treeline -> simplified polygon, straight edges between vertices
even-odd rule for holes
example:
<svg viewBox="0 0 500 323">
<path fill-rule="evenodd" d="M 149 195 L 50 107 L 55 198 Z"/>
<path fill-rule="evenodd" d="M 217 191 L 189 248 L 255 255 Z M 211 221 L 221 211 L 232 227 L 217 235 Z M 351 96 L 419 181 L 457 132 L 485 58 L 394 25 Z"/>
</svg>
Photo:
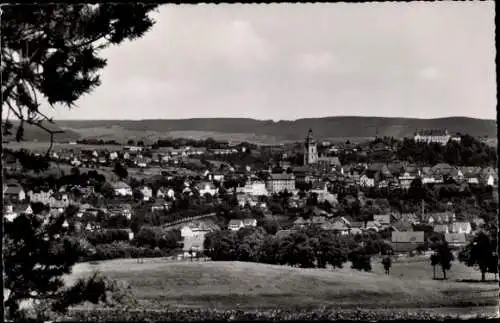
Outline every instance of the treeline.
<svg viewBox="0 0 500 323">
<path fill-rule="evenodd" d="M 153 149 L 161 147 L 172 147 L 176 149 L 186 146 L 197 147 L 205 147 L 209 149 L 222 149 L 230 147 L 228 141 L 217 141 L 212 138 L 208 138 L 204 140 L 199 140 L 184 138 L 169 138 L 165 139 L 160 139 L 156 141 L 153 145 Z"/>
<path fill-rule="evenodd" d="M 91 138 L 83 138 L 85 139 L 76 140 L 77 144 L 92 145 L 121 145 L 120 143 L 115 140 L 107 140 Z"/>
<path fill-rule="evenodd" d="M 368 151 L 360 151 L 360 146 L 356 146 L 357 152 L 346 151 L 342 151 L 337 154 L 342 165 L 353 163 L 390 162 L 395 159 L 407 161 L 413 163 L 424 165 L 434 165 L 440 163 L 447 163 L 451 165 L 464 166 L 476 166 L 483 167 L 496 165 L 497 159 L 497 152 L 495 147 L 491 147 L 475 138 L 468 135 L 462 135 L 460 142 L 450 140 L 445 146 L 437 143 L 431 143 L 415 142 L 413 138 L 407 138 L 400 140 L 390 137 L 378 138 L 372 141 L 368 145 Z M 377 149 L 377 147 L 386 147 L 388 148 Z"/>
<path fill-rule="evenodd" d="M 204 244 L 205 253 L 214 261 L 242 261 L 295 266 L 303 268 L 325 268 L 329 266 L 340 269 L 349 260 L 352 264 L 352 268 L 367 271 L 371 270 L 371 256 L 380 254 L 385 255 L 392 255 L 392 247 L 375 232 L 371 232 L 350 236 L 344 236 L 318 228 L 310 228 L 273 235 L 258 227 L 256 228 L 244 228 L 237 231 L 230 231 L 226 230 L 216 231 L 207 234 Z"/>
<path fill-rule="evenodd" d="M 128 230 L 118 229 L 107 229 L 91 232 L 86 232 L 78 237 L 84 240 L 84 244 L 88 245 L 86 254 L 82 257 L 81 261 L 102 260 L 124 258 L 138 258 L 161 257 L 171 255 L 181 247 L 182 238 L 179 230 L 174 230 L 164 231 L 158 227 L 143 226 L 135 235 L 131 241 Z"/>
<path fill-rule="evenodd" d="M 491 147 L 480 141 L 468 135 L 463 135 L 460 142 L 450 141 L 444 146 L 439 144 L 432 144 L 418 143 L 411 139 L 404 139 L 398 147 L 396 154 L 397 158 L 401 160 L 405 160 L 411 163 L 417 163 L 429 165 L 434 165 L 440 163 L 447 163 L 452 165 L 465 166 L 492 166 L 496 165 L 497 159 L 497 153 L 495 148 Z"/>
<path fill-rule="evenodd" d="M 3 149 L 3 154 L 8 164 L 13 163 L 17 160 L 21 166 L 25 171 L 33 171 L 38 174 L 48 169 L 49 167 L 49 160 L 46 156 L 32 153 L 32 152 L 26 149 L 22 149 L 14 151 L 7 148 Z"/>
</svg>

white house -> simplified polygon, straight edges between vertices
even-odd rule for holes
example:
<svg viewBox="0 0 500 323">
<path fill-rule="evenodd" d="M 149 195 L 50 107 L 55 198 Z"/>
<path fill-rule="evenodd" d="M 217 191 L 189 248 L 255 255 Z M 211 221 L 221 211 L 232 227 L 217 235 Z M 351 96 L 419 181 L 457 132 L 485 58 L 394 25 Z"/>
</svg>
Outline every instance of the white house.
<svg viewBox="0 0 500 323">
<path fill-rule="evenodd" d="M 208 194 L 212 196 L 216 195 L 218 192 L 218 190 L 213 183 L 207 182 L 201 182 L 196 185 L 196 187 L 200 195 L 201 196 L 205 196 L 203 195 Z"/>
<path fill-rule="evenodd" d="M 115 192 L 115 196 L 132 196 L 133 194 L 131 187 L 126 183 L 121 181 L 119 181 L 111 184 Z"/>
<path fill-rule="evenodd" d="M 145 186 L 141 188 L 140 191 L 143 195 L 143 200 L 145 201 L 149 201 L 153 196 L 153 192 L 151 188 L 147 186 Z"/>
<path fill-rule="evenodd" d="M 18 185 L 9 185 L 5 187 L 4 188 L 3 193 L 5 197 L 8 197 L 14 200 L 19 201 L 24 201 L 26 198 L 26 194 L 22 187 Z"/>
<path fill-rule="evenodd" d="M 375 179 L 373 178 L 368 177 L 366 174 L 363 174 L 360 178 L 360 186 L 365 187 L 374 187 L 375 185 Z"/>
<path fill-rule="evenodd" d="M 12 205 L 7 205 L 5 208 L 4 217 L 8 222 L 12 222 L 16 217 L 17 219 L 18 213 L 16 212 L 14 212 L 13 207 Z"/>
<path fill-rule="evenodd" d="M 241 193 L 246 194 L 253 196 L 267 196 L 270 194 L 269 193 L 264 182 L 260 181 L 254 181 L 250 182 L 250 181 L 246 183 L 244 187 L 238 187 L 237 189 L 237 193 Z"/>
<path fill-rule="evenodd" d="M 470 234 L 472 231 L 472 227 L 470 223 L 471 222 L 456 222 L 451 225 L 451 233 Z"/>
<path fill-rule="evenodd" d="M 229 225 L 228 223 L 228 228 L 233 231 L 237 231 L 242 228 L 250 226 L 256 227 L 257 225 L 257 220 L 252 218 L 248 218 L 250 219 L 236 219 L 230 220 Z"/>
<path fill-rule="evenodd" d="M 495 180 L 494 182 L 494 178 L 492 174 L 489 174 L 487 177 L 487 178 L 486 182 L 487 186 L 494 186 Z"/>
</svg>

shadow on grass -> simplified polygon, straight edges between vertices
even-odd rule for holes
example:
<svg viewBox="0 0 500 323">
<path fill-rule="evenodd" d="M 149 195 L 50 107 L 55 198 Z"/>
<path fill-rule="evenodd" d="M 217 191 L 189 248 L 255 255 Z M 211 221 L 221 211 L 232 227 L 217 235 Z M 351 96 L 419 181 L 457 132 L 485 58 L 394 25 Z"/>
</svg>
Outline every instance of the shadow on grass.
<svg viewBox="0 0 500 323">
<path fill-rule="evenodd" d="M 465 283 L 481 283 L 488 284 L 497 283 L 500 281 L 497 279 L 487 280 L 483 281 L 479 279 L 457 279 L 456 282 Z"/>
</svg>

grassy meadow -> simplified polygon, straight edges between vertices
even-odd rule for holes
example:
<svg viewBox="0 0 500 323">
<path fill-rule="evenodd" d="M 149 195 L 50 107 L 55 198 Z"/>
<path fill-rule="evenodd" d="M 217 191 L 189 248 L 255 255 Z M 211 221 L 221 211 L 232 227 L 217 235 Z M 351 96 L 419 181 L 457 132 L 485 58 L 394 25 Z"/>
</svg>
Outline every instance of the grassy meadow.
<svg viewBox="0 0 500 323">
<path fill-rule="evenodd" d="M 221 309 L 259 309 L 330 306 L 348 309 L 358 307 L 376 309 L 405 309 L 426 308 L 438 310 L 442 308 L 457 308 L 490 309 L 498 304 L 498 283 L 462 283 L 460 279 L 476 279 L 480 276 L 478 272 L 459 263 L 454 262 L 447 281 L 432 280 L 432 268 L 427 259 L 398 260 L 394 263 L 389 277 L 384 275 L 382 265 L 376 260 L 372 261 L 373 272 L 368 273 L 351 270 L 348 264 L 341 270 L 321 269 L 303 269 L 281 266 L 239 262 L 206 262 L 174 261 L 155 258 L 139 264 L 133 259 L 104 261 L 96 264 L 83 263 L 75 266 L 72 274 L 66 278 L 69 284 L 78 278 L 87 276 L 97 269 L 103 274 L 111 278 L 128 282 L 137 298 L 150 309 L 212 308 Z"/>
</svg>

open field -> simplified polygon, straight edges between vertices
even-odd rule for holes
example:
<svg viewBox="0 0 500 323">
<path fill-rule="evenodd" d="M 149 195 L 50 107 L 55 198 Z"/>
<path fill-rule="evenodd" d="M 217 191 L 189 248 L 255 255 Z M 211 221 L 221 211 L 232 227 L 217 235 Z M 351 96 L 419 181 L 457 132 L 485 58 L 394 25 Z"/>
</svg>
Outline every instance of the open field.
<svg viewBox="0 0 500 323">
<path fill-rule="evenodd" d="M 493 282 L 485 283 L 461 283 L 456 279 L 470 279 L 479 277 L 475 270 L 454 262 L 447 281 L 432 281 L 432 268 L 427 260 L 407 262 L 407 261 L 394 262 L 390 278 L 384 275 L 382 265 L 373 260 L 374 273 L 355 272 L 349 268 L 338 270 L 305 269 L 252 263 L 234 262 L 205 262 L 171 261 L 163 259 L 151 259 L 139 264 L 133 259 L 107 261 L 94 265 L 87 264 L 77 264 L 67 281 L 72 283 L 76 278 L 88 276 L 95 268 L 110 278 L 127 281 L 131 286 L 138 299 L 149 304 L 148 309 L 182 308 L 253 309 L 329 306 L 344 308 L 399 309 L 432 308 L 439 311 L 441 307 L 452 308 L 490 309 L 498 304 L 498 284 Z"/>
</svg>

